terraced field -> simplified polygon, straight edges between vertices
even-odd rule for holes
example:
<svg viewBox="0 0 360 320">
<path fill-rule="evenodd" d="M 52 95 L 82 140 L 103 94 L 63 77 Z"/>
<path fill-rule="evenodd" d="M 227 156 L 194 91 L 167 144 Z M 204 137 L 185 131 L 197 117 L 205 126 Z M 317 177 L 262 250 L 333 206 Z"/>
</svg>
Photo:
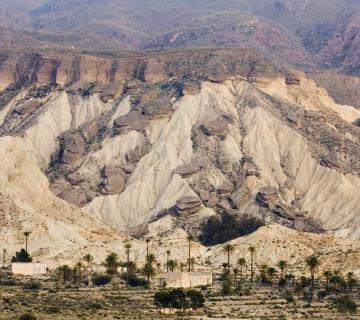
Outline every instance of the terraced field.
<svg viewBox="0 0 360 320">
<path fill-rule="evenodd" d="M 310 306 L 306 301 L 295 299 L 294 303 L 288 303 L 283 297 L 281 292 L 267 288 L 258 288 L 253 289 L 248 295 L 239 296 L 217 297 L 210 297 L 207 303 L 206 313 L 208 317 L 204 319 L 230 319 L 235 320 L 266 319 L 270 320 L 281 319 L 325 319 L 327 320 L 334 319 L 338 320 L 343 319 L 360 319 L 360 313 L 352 315 L 342 315 L 333 308 L 329 300 L 311 302 Z M 357 302 L 359 304 L 359 297 Z"/>
<path fill-rule="evenodd" d="M 170 319 L 199 320 L 226 319 L 232 320 L 263 319 L 323 319 L 330 320 L 360 319 L 360 313 L 351 315 L 341 314 L 333 308 L 329 298 L 322 301 L 315 300 L 310 304 L 295 297 L 295 301 L 290 303 L 286 301 L 282 292 L 275 288 L 256 286 L 252 288 L 243 288 L 241 295 L 222 296 L 218 294 L 219 284 L 212 290 L 206 291 L 207 299 L 205 307 L 202 311 L 181 315 L 168 312 L 164 314 L 153 305 L 154 290 L 125 288 L 120 282 L 103 288 L 79 287 L 70 285 L 64 286 L 46 280 L 39 289 L 26 289 L 26 285 L 20 284 L 13 286 L 0 286 L 0 320 L 18 320 L 22 314 L 33 314 L 37 320 L 103 319 L 142 320 Z M 355 292 L 354 297 L 357 303 L 360 303 L 359 295 Z"/>
</svg>

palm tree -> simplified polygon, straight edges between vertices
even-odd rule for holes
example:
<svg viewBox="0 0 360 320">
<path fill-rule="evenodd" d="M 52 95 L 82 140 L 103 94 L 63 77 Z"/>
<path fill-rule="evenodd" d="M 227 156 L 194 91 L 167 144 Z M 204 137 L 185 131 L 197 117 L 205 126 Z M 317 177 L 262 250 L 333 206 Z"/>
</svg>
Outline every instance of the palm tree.
<svg viewBox="0 0 360 320">
<path fill-rule="evenodd" d="M 187 264 L 183 262 L 180 263 L 180 268 L 181 272 L 183 272 Z"/>
<path fill-rule="evenodd" d="M 195 258 L 193 256 L 190 260 L 190 264 L 191 270 L 193 273 L 195 271 L 194 268 L 196 264 Z"/>
<path fill-rule="evenodd" d="M 146 240 L 146 261 L 148 261 L 149 257 L 149 246 L 150 240 L 148 237 Z"/>
<path fill-rule="evenodd" d="M 94 257 L 90 254 L 86 254 L 83 258 L 83 259 L 86 263 L 86 269 L 88 272 L 91 268 L 92 264 L 94 260 Z"/>
<path fill-rule="evenodd" d="M 315 283 L 315 273 L 318 269 L 320 265 L 320 262 L 318 258 L 314 255 L 310 256 L 306 259 L 306 264 L 309 270 L 310 270 L 311 276 L 311 288 L 314 289 Z"/>
<path fill-rule="evenodd" d="M 272 282 L 274 277 L 276 274 L 276 269 L 274 267 L 270 267 L 267 269 L 267 273 L 269 277 L 269 281 Z"/>
<path fill-rule="evenodd" d="M 148 262 L 150 262 L 152 264 L 156 262 L 156 258 L 154 254 L 150 253 L 152 254 L 149 254 L 148 258 Z"/>
<path fill-rule="evenodd" d="M 226 244 L 223 249 L 227 254 L 227 264 L 228 268 L 227 270 L 227 274 L 230 274 L 230 255 L 235 249 L 234 245 L 230 244 Z"/>
<path fill-rule="evenodd" d="M 194 241 L 194 238 L 192 234 L 188 234 L 187 238 L 188 242 L 188 272 L 192 271 L 191 270 L 191 242 Z"/>
<path fill-rule="evenodd" d="M 154 255 L 153 254 L 149 254 L 148 259 L 143 269 L 143 273 L 146 275 L 148 284 L 150 285 L 150 279 L 154 277 L 155 275 L 155 270 L 153 267 L 153 265 L 156 261 L 156 259 Z"/>
<path fill-rule="evenodd" d="M 254 255 L 256 251 L 256 248 L 254 246 L 250 246 L 248 250 L 249 250 L 251 259 L 250 265 L 251 269 L 251 283 L 253 283 L 253 278 L 254 274 L 253 269 L 254 259 Z"/>
<path fill-rule="evenodd" d="M 304 288 L 301 282 L 297 282 L 296 281 L 294 290 L 298 297 L 299 298 L 300 298 L 304 291 Z"/>
<path fill-rule="evenodd" d="M 330 278 L 330 282 L 332 285 L 332 287 L 335 292 L 339 292 L 346 288 L 346 282 L 340 271 L 341 270 L 335 270 L 333 273 L 332 277 Z"/>
<path fill-rule="evenodd" d="M 74 284 L 76 283 L 78 279 L 81 279 L 82 272 L 84 268 L 84 265 L 80 262 L 79 262 L 74 266 L 73 271 L 73 280 Z"/>
<path fill-rule="evenodd" d="M 237 263 L 240 268 L 240 281 L 244 280 L 243 279 L 243 269 L 246 265 L 246 261 L 245 258 L 239 258 L 237 262 Z"/>
<path fill-rule="evenodd" d="M 175 260 L 171 260 L 167 263 L 169 264 L 169 269 L 170 267 L 171 272 L 174 272 L 174 270 L 177 266 L 178 265 L 176 261 Z"/>
<path fill-rule="evenodd" d="M 260 275 L 261 283 L 264 284 L 268 282 L 267 276 L 268 266 L 267 264 L 262 264 L 261 266 L 260 264 L 259 272 L 260 270 Z"/>
<path fill-rule="evenodd" d="M 347 284 L 349 288 L 349 291 L 352 292 L 353 287 L 357 285 L 358 281 L 353 272 L 348 272 L 346 276 L 347 280 Z"/>
<path fill-rule="evenodd" d="M 130 251 L 132 247 L 132 245 L 130 241 L 131 240 L 125 240 L 124 242 L 124 246 L 126 250 L 127 262 L 128 264 L 130 261 Z"/>
<path fill-rule="evenodd" d="M 328 286 L 330 281 L 333 275 L 333 274 L 330 270 L 326 270 L 323 272 L 323 276 L 325 277 L 326 282 L 325 286 L 326 285 L 327 288 Z"/>
<path fill-rule="evenodd" d="M 63 265 L 57 268 L 57 269 L 60 274 L 61 274 L 64 285 L 65 283 L 68 279 L 71 273 L 71 268 L 67 265 Z"/>
<path fill-rule="evenodd" d="M 29 237 L 31 233 L 30 231 L 26 231 L 23 233 L 25 237 L 25 249 L 27 253 L 28 251 L 28 237 Z"/>
<path fill-rule="evenodd" d="M 284 277 L 284 273 L 287 266 L 287 262 L 284 260 L 280 260 L 277 265 L 278 267 L 281 271 L 281 279 L 285 278 Z"/>
<path fill-rule="evenodd" d="M 118 256 L 116 253 L 112 252 L 107 256 L 105 260 L 104 265 L 106 268 L 106 272 L 110 274 L 113 274 L 117 273 L 117 269 L 119 265 Z"/>
<path fill-rule="evenodd" d="M 3 252 L 3 259 L 2 268 L 5 269 L 5 267 L 6 257 L 7 251 L 4 247 Z"/>
<path fill-rule="evenodd" d="M 234 268 L 233 270 L 234 278 L 234 283 L 237 283 L 237 279 L 239 271 L 239 269 L 238 268 Z"/>
<path fill-rule="evenodd" d="M 169 258 L 171 253 L 170 250 L 168 250 L 166 251 L 167 259 L 166 265 L 167 271 L 168 273 L 169 271 Z"/>
</svg>

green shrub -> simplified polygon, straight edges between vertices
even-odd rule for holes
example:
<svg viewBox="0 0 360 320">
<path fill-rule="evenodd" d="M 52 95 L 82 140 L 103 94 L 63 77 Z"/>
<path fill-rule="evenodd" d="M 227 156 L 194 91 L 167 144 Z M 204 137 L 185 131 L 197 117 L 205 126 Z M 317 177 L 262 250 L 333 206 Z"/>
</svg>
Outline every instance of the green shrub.
<svg viewBox="0 0 360 320">
<path fill-rule="evenodd" d="M 11 262 L 15 262 L 28 263 L 32 262 L 32 258 L 29 254 L 25 249 L 21 249 L 20 251 L 16 252 L 15 256 L 12 257 Z"/>
<path fill-rule="evenodd" d="M 317 297 L 318 301 L 321 301 L 328 295 L 328 291 L 326 290 L 321 290 L 317 293 Z"/>
<path fill-rule="evenodd" d="M 60 307 L 56 306 L 49 306 L 46 310 L 47 313 L 49 314 L 53 314 L 60 313 Z"/>
<path fill-rule="evenodd" d="M 102 286 L 106 285 L 110 283 L 112 279 L 112 276 L 110 275 L 100 275 L 92 278 L 92 281 L 95 286 Z"/>
<path fill-rule="evenodd" d="M 231 282 L 229 280 L 225 280 L 222 282 L 222 286 L 221 293 L 222 295 L 226 296 L 231 294 Z"/>
<path fill-rule="evenodd" d="M 2 279 L 4 280 L 0 280 L 0 285 L 5 286 L 14 286 L 18 285 L 18 282 L 13 279 Z"/>
<path fill-rule="evenodd" d="M 195 310 L 199 309 L 203 307 L 205 302 L 205 298 L 201 292 L 196 290 L 191 290 L 185 291 L 182 289 L 174 289 L 170 290 L 162 290 L 157 292 L 154 296 L 154 304 L 159 307 L 163 308 L 167 308 L 171 307 L 180 310 L 184 310 L 190 308 Z"/>
<path fill-rule="evenodd" d="M 356 303 L 350 296 L 346 295 L 333 299 L 333 303 L 335 307 L 339 312 L 344 313 L 356 313 L 358 305 Z"/>
<path fill-rule="evenodd" d="M 103 305 L 101 303 L 97 302 L 89 302 L 87 306 L 87 309 L 94 309 L 98 310 L 103 309 Z"/>
<path fill-rule="evenodd" d="M 192 290 L 190 290 L 186 292 L 186 296 L 189 298 L 190 302 L 190 307 L 195 310 L 199 309 L 203 307 L 204 307 L 205 299 L 203 295 L 200 291 Z"/>
<path fill-rule="evenodd" d="M 168 290 L 163 290 L 156 292 L 154 296 L 154 304 L 159 307 L 164 308 L 166 308 L 170 306 L 170 299 Z"/>
<path fill-rule="evenodd" d="M 188 308 L 189 306 L 189 304 L 186 298 L 186 294 L 184 290 L 182 289 L 172 289 L 174 290 L 170 290 L 169 293 L 170 305 L 174 308 L 179 310 Z"/>
<path fill-rule="evenodd" d="M 295 301 L 294 298 L 293 293 L 291 291 L 287 290 L 283 293 L 283 298 L 289 303 L 293 303 Z"/>
<path fill-rule="evenodd" d="M 285 278 L 281 278 L 278 283 L 278 285 L 280 288 L 284 288 L 287 284 L 287 279 Z"/>
<path fill-rule="evenodd" d="M 39 290 L 41 287 L 41 283 L 36 281 L 33 281 L 26 283 L 24 286 L 25 289 L 32 290 Z"/>
<path fill-rule="evenodd" d="M 126 281 L 126 283 L 132 287 L 144 287 L 148 285 L 148 283 L 146 279 L 139 277 L 138 276 L 134 274 L 129 274 L 125 273 L 121 275 L 121 278 Z"/>
<path fill-rule="evenodd" d="M 19 318 L 19 320 L 36 320 L 37 318 L 33 315 L 29 313 L 28 313 L 21 315 Z"/>
</svg>

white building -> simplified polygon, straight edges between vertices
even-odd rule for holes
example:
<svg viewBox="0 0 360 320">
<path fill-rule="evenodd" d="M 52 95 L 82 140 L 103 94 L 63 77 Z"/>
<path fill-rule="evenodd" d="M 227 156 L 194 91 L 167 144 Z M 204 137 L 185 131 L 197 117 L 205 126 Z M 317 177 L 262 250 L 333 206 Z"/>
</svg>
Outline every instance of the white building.
<svg viewBox="0 0 360 320">
<path fill-rule="evenodd" d="M 17 275 L 29 276 L 34 275 L 39 275 L 46 274 L 47 270 L 47 266 L 45 264 L 39 263 L 12 263 L 12 274 Z"/>
<path fill-rule="evenodd" d="M 155 280 L 155 285 L 159 287 L 176 288 L 190 288 L 202 286 L 211 286 L 213 283 L 213 277 L 211 272 L 168 272 L 164 273 L 159 273 Z"/>
</svg>

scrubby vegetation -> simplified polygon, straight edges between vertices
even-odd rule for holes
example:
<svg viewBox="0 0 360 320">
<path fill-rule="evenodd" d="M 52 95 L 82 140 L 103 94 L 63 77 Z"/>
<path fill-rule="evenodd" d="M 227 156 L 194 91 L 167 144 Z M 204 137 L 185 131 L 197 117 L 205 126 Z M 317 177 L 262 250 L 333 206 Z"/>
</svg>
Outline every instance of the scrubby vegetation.
<svg viewBox="0 0 360 320">
<path fill-rule="evenodd" d="M 201 229 L 201 234 L 199 239 L 203 244 L 208 245 L 214 245 L 221 244 L 236 238 L 250 234 L 256 231 L 256 230 L 264 225 L 262 221 L 258 219 L 253 217 L 245 216 L 239 218 L 226 212 L 222 212 L 219 216 L 210 217 L 206 222 L 202 224 Z"/>
<path fill-rule="evenodd" d="M 92 281 L 95 286 L 102 286 L 106 285 L 110 283 L 112 279 L 112 276 L 108 275 L 97 275 L 92 278 Z"/>
<path fill-rule="evenodd" d="M 357 307 L 358 307 L 355 301 L 348 295 L 343 295 L 345 296 L 338 297 L 333 300 L 334 305 L 339 312 L 344 313 L 354 313 L 357 311 Z"/>
</svg>

